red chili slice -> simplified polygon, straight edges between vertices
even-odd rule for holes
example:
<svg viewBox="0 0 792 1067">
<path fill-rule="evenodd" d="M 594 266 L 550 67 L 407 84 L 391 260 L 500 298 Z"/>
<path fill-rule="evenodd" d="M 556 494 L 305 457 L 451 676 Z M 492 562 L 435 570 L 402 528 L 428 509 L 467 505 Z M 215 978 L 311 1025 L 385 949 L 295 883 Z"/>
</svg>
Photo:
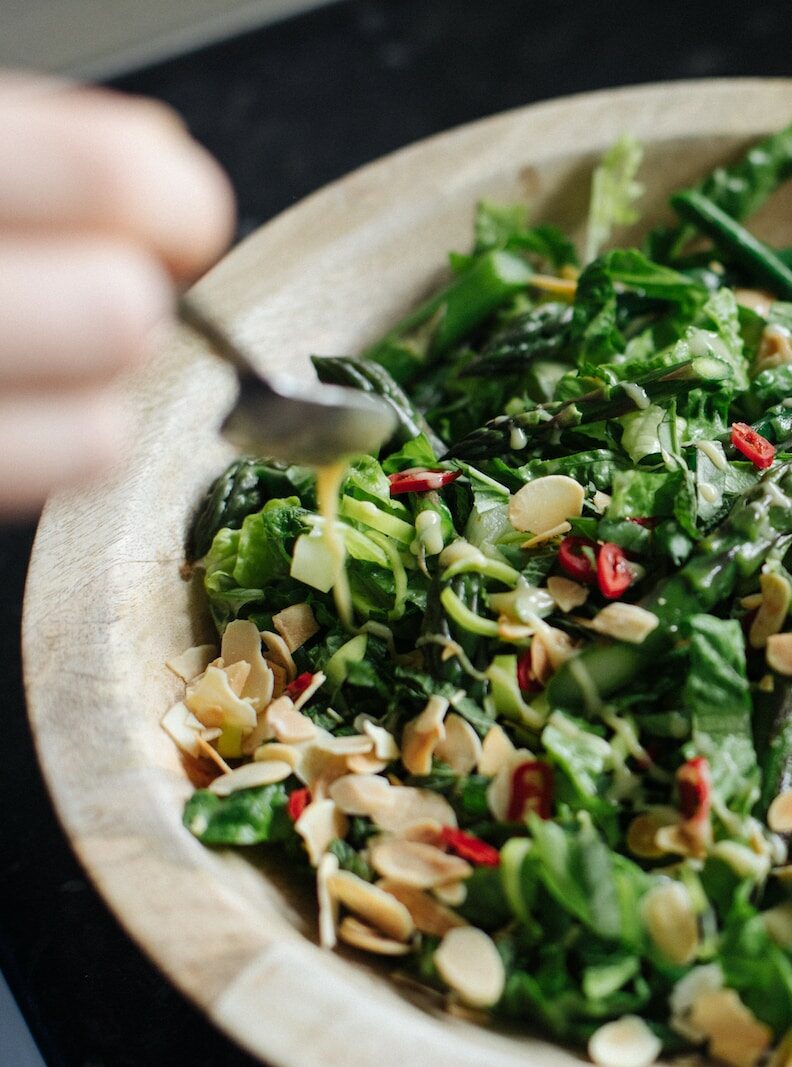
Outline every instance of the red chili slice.
<svg viewBox="0 0 792 1067">
<path fill-rule="evenodd" d="M 452 827 L 444 826 L 441 831 L 441 842 L 458 856 L 478 866 L 497 867 L 500 863 L 500 855 L 497 849 L 473 835 Z"/>
<path fill-rule="evenodd" d="M 731 430 L 731 441 L 734 447 L 739 451 L 759 469 L 764 469 L 770 467 L 775 457 L 776 450 L 772 443 L 756 432 L 747 423 L 733 423 Z"/>
<path fill-rule="evenodd" d="M 460 477 L 461 471 L 434 470 L 423 468 L 416 468 L 389 475 L 391 497 L 412 492 L 422 492 L 439 489 Z"/>
<path fill-rule="evenodd" d="M 522 693 L 529 694 L 537 692 L 542 688 L 540 684 L 533 674 L 532 669 L 532 662 L 530 649 L 526 649 L 519 656 L 517 660 L 517 679 L 519 687 Z"/>
<path fill-rule="evenodd" d="M 626 519 L 628 521 L 646 528 L 652 529 L 657 526 L 658 520 L 656 517 L 633 517 L 631 516 Z"/>
<path fill-rule="evenodd" d="M 625 593 L 632 583 L 633 575 L 626 556 L 622 548 L 615 543 L 607 542 L 601 546 L 597 559 L 597 578 L 600 591 L 607 599 L 617 599 Z"/>
<path fill-rule="evenodd" d="M 292 822 L 296 822 L 300 817 L 305 809 L 311 803 L 311 795 L 309 789 L 305 788 L 298 788 L 289 794 L 287 804 L 287 813 Z"/>
<path fill-rule="evenodd" d="M 553 770 L 550 764 L 535 760 L 519 764 L 512 773 L 511 792 L 506 817 L 510 821 L 522 821 L 528 812 L 534 812 L 545 820 L 552 817 L 553 789 Z"/>
<path fill-rule="evenodd" d="M 314 675 L 310 672 L 304 672 L 299 675 L 285 688 L 284 693 L 294 701 L 295 701 L 309 688 L 312 683 Z"/>
<path fill-rule="evenodd" d="M 709 818 L 711 803 L 711 776 L 708 761 L 705 757 L 697 756 L 683 763 L 676 772 L 676 779 L 680 801 L 680 809 L 684 819 L 699 822 L 705 821 Z"/>
<path fill-rule="evenodd" d="M 558 551 L 558 562 L 562 569 L 573 579 L 586 583 L 593 583 L 596 579 L 597 575 L 595 567 L 592 561 L 591 554 L 596 555 L 598 546 L 594 540 L 577 536 L 567 536 L 561 541 Z"/>
</svg>

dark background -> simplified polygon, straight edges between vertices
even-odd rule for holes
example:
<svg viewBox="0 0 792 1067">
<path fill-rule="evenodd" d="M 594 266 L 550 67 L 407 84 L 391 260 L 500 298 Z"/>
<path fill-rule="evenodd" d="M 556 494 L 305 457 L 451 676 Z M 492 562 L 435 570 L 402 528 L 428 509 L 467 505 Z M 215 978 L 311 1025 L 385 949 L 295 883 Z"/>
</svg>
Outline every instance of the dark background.
<svg viewBox="0 0 792 1067">
<path fill-rule="evenodd" d="M 117 87 L 158 97 L 175 106 L 230 173 L 239 199 L 240 237 L 304 195 L 362 163 L 428 134 L 493 112 L 572 92 L 657 80 L 726 75 L 790 75 L 792 8 L 788 0 L 747 5 L 676 0 L 652 3 L 581 0 L 346 0 L 117 80 Z M 0 663 L 8 667 L 3 714 L 5 764 L 0 779 L 0 961 L 49 1064 L 59 1067 L 243 1067 L 253 1062 L 236 1050 L 175 993 L 131 944 L 82 875 L 55 820 L 38 771 L 24 713 L 18 641 L 23 582 L 35 526 L 0 529 Z M 0 1047 L 0 1065 L 13 1067 L 13 1054 Z"/>
</svg>

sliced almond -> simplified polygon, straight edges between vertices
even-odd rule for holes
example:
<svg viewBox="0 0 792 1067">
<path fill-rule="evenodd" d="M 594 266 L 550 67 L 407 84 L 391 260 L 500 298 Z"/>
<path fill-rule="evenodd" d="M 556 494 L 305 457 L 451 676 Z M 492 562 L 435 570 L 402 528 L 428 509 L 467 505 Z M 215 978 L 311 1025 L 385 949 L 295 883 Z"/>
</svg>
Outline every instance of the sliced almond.
<svg viewBox="0 0 792 1067">
<path fill-rule="evenodd" d="M 587 587 L 568 578 L 557 576 L 552 576 L 547 579 L 547 589 L 561 611 L 565 613 L 583 605 L 588 598 L 589 592 Z"/>
<path fill-rule="evenodd" d="M 317 734 L 317 729 L 315 725 L 307 716 L 296 710 L 292 701 L 288 696 L 283 695 L 271 703 L 267 708 L 263 717 L 271 736 L 284 743 L 297 743 L 315 738 Z"/>
<path fill-rule="evenodd" d="M 771 323 L 763 331 L 755 365 L 756 372 L 774 367 L 792 363 L 792 339 L 789 332 L 785 327 Z"/>
<path fill-rule="evenodd" d="M 336 736 L 328 734 L 318 738 L 316 742 L 317 747 L 326 752 L 339 756 L 345 757 L 358 754 L 368 754 L 373 750 L 373 743 L 371 738 L 364 734 L 359 734 Z"/>
<path fill-rule="evenodd" d="M 676 825 L 679 820 L 678 814 L 672 807 L 645 812 L 637 816 L 631 821 L 626 834 L 626 843 L 629 850 L 633 855 L 646 859 L 658 859 L 667 853 L 657 842 L 657 833 L 662 827 Z"/>
<path fill-rule="evenodd" d="M 330 893 L 348 909 L 368 922 L 379 931 L 400 942 L 408 940 L 415 931 L 415 926 L 407 908 L 391 894 L 348 871 L 339 871 L 327 877 L 327 885 Z"/>
<path fill-rule="evenodd" d="M 395 803 L 372 814 L 372 819 L 380 829 L 400 834 L 416 824 L 432 821 L 444 826 L 457 827 L 457 820 L 454 810 L 444 796 L 428 789 L 399 786 Z"/>
<path fill-rule="evenodd" d="M 706 857 L 711 835 L 711 828 L 709 823 L 702 824 L 678 822 L 677 824 L 661 826 L 656 832 L 655 839 L 658 848 L 664 853 L 700 859 Z"/>
<path fill-rule="evenodd" d="M 770 937 L 779 945 L 786 950 L 792 949 L 792 902 L 784 902 L 761 913 L 761 919 Z"/>
<path fill-rule="evenodd" d="M 612 496 L 602 491 L 596 490 L 591 499 L 591 503 L 596 512 L 601 515 L 605 513 L 610 505 L 612 500 Z"/>
<path fill-rule="evenodd" d="M 373 743 L 373 752 L 379 758 L 390 762 L 399 758 L 400 752 L 399 747 L 393 735 L 383 727 L 379 726 L 367 719 L 361 718 L 360 722 L 355 721 L 355 728 L 369 736 Z"/>
<path fill-rule="evenodd" d="M 436 967 L 442 979 L 460 998 L 465 1004 L 475 1008 L 491 1007 L 501 998 L 505 983 L 505 968 L 493 940 L 486 933 L 475 927 L 467 926 L 452 929 L 445 935 L 433 958 Z"/>
<path fill-rule="evenodd" d="M 375 840 L 369 846 L 370 863 L 378 873 L 396 883 L 423 889 L 469 877 L 473 868 L 464 860 L 430 844 L 388 837 Z"/>
<path fill-rule="evenodd" d="M 654 885 L 645 895 L 641 903 L 641 913 L 651 939 L 658 948 L 671 962 L 681 965 L 689 963 L 695 958 L 699 945 L 698 921 L 689 892 L 683 884 L 669 879 Z"/>
<path fill-rule="evenodd" d="M 376 883 L 379 888 L 392 895 L 404 905 L 410 913 L 416 928 L 419 932 L 442 938 L 450 929 L 467 925 L 466 921 L 431 895 L 419 889 L 385 878 Z"/>
<path fill-rule="evenodd" d="M 746 611 L 752 611 L 757 609 L 761 606 L 763 597 L 761 593 L 755 593 L 741 597 L 739 602 Z"/>
<path fill-rule="evenodd" d="M 574 650 L 574 643 L 568 634 L 561 630 L 546 623 L 540 619 L 535 620 L 535 634 L 531 643 L 538 642 L 544 646 L 545 652 L 553 672 L 558 671 L 563 664 L 569 659 Z"/>
<path fill-rule="evenodd" d="M 591 621 L 590 627 L 597 632 L 620 641 L 641 645 L 646 638 L 659 624 L 659 619 L 654 613 L 634 604 L 614 602 L 601 609 Z"/>
<path fill-rule="evenodd" d="M 222 638 L 222 655 L 225 663 L 247 662 L 251 668 L 241 695 L 252 700 L 257 709 L 263 709 L 272 700 L 274 693 L 274 674 L 262 654 L 260 635 L 255 625 L 248 620 L 234 620 L 227 625 Z"/>
<path fill-rule="evenodd" d="M 433 755 L 436 747 L 446 736 L 444 721 L 450 702 L 445 698 L 433 695 L 429 699 L 424 709 L 418 716 L 406 723 L 401 740 L 401 759 L 404 766 L 411 774 L 421 776 L 431 773 Z"/>
<path fill-rule="evenodd" d="M 525 644 L 533 635 L 535 631 L 535 626 L 513 622 L 507 615 L 500 615 L 497 622 L 498 628 L 498 636 L 502 641 L 521 644 Z"/>
<path fill-rule="evenodd" d="M 190 682 L 205 671 L 207 667 L 217 655 L 217 650 L 215 646 L 210 644 L 203 644 L 189 648 L 180 654 L 167 660 L 165 666 L 186 683 Z"/>
<path fill-rule="evenodd" d="M 318 632 L 320 628 L 314 616 L 311 606 L 304 602 L 287 607 L 273 616 L 273 624 L 277 632 L 284 640 L 289 651 L 294 652 Z"/>
<path fill-rule="evenodd" d="M 457 882 L 435 887 L 432 891 L 434 896 L 443 903 L 453 907 L 461 907 L 465 902 L 467 895 L 467 886 L 464 880 Z"/>
<path fill-rule="evenodd" d="M 562 524 L 570 518 L 581 516 L 585 495 L 582 485 L 566 475 L 549 475 L 529 482 L 510 498 L 508 507 L 509 521 L 515 530 L 529 532 L 535 536 L 544 534 Z"/>
<path fill-rule="evenodd" d="M 486 797 L 489 810 L 495 819 L 499 821 L 505 821 L 508 817 L 512 791 L 512 782 L 514 771 L 520 764 L 534 759 L 533 753 L 526 749 L 515 749 L 511 754 L 508 761 L 504 762 L 488 786 L 486 792 Z"/>
<path fill-rule="evenodd" d="M 328 790 L 333 781 L 349 773 L 346 763 L 346 757 L 337 755 L 320 749 L 313 740 L 299 744 L 300 761 L 295 770 L 296 775 L 304 785 L 308 786 L 314 796 L 328 795 Z M 323 734 L 319 731 L 318 738 L 322 738 Z"/>
<path fill-rule="evenodd" d="M 717 990 L 706 990 L 697 996 L 690 1013 L 691 1026 L 709 1038 L 709 1051 L 711 1056 L 735 1067 L 754 1067 L 772 1042 L 772 1030 L 758 1020 L 742 1001 L 736 990 L 724 988 Z"/>
<path fill-rule="evenodd" d="M 771 862 L 769 854 L 757 852 L 748 846 L 735 841 L 723 840 L 715 843 L 709 851 L 711 855 L 719 858 L 729 865 L 738 876 L 745 879 L 749 878 L 758 883 L 763 881 L 769 873 Z"/>
<path fill-rule="evenodd" d="M 201 677 L 187 688 L 184 703 L 205 726 L 238 726 L 251 731 L 256 725 L 256 713 L 251 703 L 237 696 L 232 690 L 228 677 L 222 668 L 209 666 Z M 220 714 L 220 722 L 216 721 L 218 710 Z"/>
<path fill-rule="evenodd" d="M 444 718 L 445 736 L 435 747 L 434 755 L 450 767 L 457 775 L 466 776 L 474 771 L 482 754 L 482 744 L 478 735 L 471 725 L 461 716 L 452 712 Z"/>
<path fill-rule="evenodd" d="M 384 937 L 371 927 L 350 916 L 345 916 L 338 929 L 338 935 L 341 940 L 354 947 L 374 954 L 392 957 L 407 956 L 412 950 L 409 944 Z"/>
<path fill-rule="evenodd" d="M 751 647 L 757 649 L 765 647 L 769 636 L 779 633 L 782 628 L 788 614 L 792 592 L 786 579 L 775 573 L 765 573 L 760 576 L 762 602 L 752 623 L 749 632 L 749 643 Z"/>
<path fill-rule="evenodd" d="M 754 311 L 764 318 L 767 318 L 770 309 L 776 298 L 769 292 L 752 288 L 736 287 L 734 290 L 734 295 L 737 303 Z"/>
<path fill-rule="evenodd" d="M 244 661 L 240 661 L 231 663 L 223 668 L 229 680 L 229 683 L 234 693 L 238 696 L 242 696 L 243 691 L 249 675 L 251 671 L 250 664 Z"/>
<path fill-rule="evenodd" d="M 482 745 L 482 753 L 479 759 L 478 766 L 479 773 L 485 776 L 494 776 L 503 765 L 511 761 L 515 748 L 510 739 L 501 726 L 496 724 L 492 726 L 485 736 Z"/>
<path fill-rule="evenodd" d="M 356 774 L 378 774 L 386 768 L 388 764 L 386 760 L 379 759 L 373 752 L 362 754 L 353 754 L 346 757 L 346 763 L 350 772 Z"/>
<path fill-rule="evenodd" d="M 572 528 L 570 522 L 564 521 L 539 534 L 536 534 L 521 544 L 521 548 L 528 550 L 539 546 L 568 533 Z"/>
<path fill-rule="evenodd" d="M 222 775 L 227 775 L 233 770 L 230 766 L 215 748 L 202 735 L 198 741 L 198 750 L 199 754 L 211 760 L 220 770 Z"/>
<path fill-rule="evenodd" d="M 662 1049 L 662 1042 L 639 1016 L 627 1015 L 619 1019 L 605 1024 L 597 1029 L 589 1039 L 588 1052 L 592 1061 L 600 1067 L 648 1067 L 656 1061 Z"/>
<path fill-rule="evenodd" d="M 297 669 L 290 651 L 283 637 L 279 634 L 268 631 L 262 631 L 260 635 L 268 650 L 268 658 L 273 659 L 281 665 L 286 672 L 287 683 L 293 681 L 297 673 Z"/>
<path fill-rule="evenodd" d="M 340 810 L 349 815 L 362 816 L 369 816 L 396 803 L 396 792 L 385 777 L 378 775 L 362 775 L 354 774 L 337 778 L 329 788 L 329 794 Z"/>
<path fill-rule="evenodd" d="M 315 672 L 312 677 L 310 684 L 304 689 L 294 701 L 294 705 L 295 709 L 300 710 L 303 706 L 307 704 L 314 694 L 319 690 L 326 680 L 326 675 L 322 672 Z"/>
<path fill-rule="evenodd" d="M 783 834 L 792 833 L 792 789 L 777 795 L 768 808 L 767 819 L 767 825 L 773 832 Z"/>
<path fill-rule="evenodd" d="M 285 780 L 291 775 L 292 769 L 289 764 L 279 760 L 270 760 L 263 762 L 256 762 L 244 764 L 213 780 L 209 786 L 210 791 L 219 796 L 227 796 L 236 791 L 268 785 Z"/>
<path fill-rule="evenodd" d="M 678 1023 L 683 1022 L 688 1032 L 693 1031 L 689 1038 L 695 1043 L 701 1043 L 706 1040 L 706 1034 L 693 1030 L 689 1022 L 689 1014 L 695 1001 L 702 992 L 722 989 L 724 982 L 724 976 L 720 964 L 712 963 L 695 967 L 685 974 L 674 986 L 668 999 L 672 1017 L 671 1022 L 672 1027 L 677 1028 Z"/>
<path fill-rule="evenodd" d="M 327 883 L 330 876 L 336 874 L 339 870 L 339 862 L 336 856 L 327 851 L 321 858 L 317 869 L 318 928 L 321 947 L 331 949 L 335 946 L 339 907 L 337 899 L 331 893 Z"/>
<path fill-rule="evenodd" d="M 180 749 L 189 755 L 197 758 L 200 753 L 199 740 L 201 736 L 202 724 L 192 713 L 183 702 L 177 702 L 166 713 L 161 721 L 161 725 Z"/>
<path fill-rule="evenodd" d="M 294 771 L 299 765 L 302 756 L 297 748 L 293 746 L 278 742 L 269 742 L 258 747 L 253 754 L 254 760 L 258 762 L 275 760 L 287 763 Z"/>
<path fill-rule="evenodd" d="M 283 694 L 285 688 L 288 680 L 286 670 L 282 664 L 269 657 L 265 657 L 265 662 L 273 676 L 273 690 L 272 697 L 276 699 Z"/>
<path fill-rule="evenodd" d="M 784 676 L 792 676 L 792 633 L 787 632 L 769 635 L 766 644 L 766 662 L 771 669 Z"/>
<path fill-rule="evenodd" d="M 348 822 L 345 816 L 330 799 L 314 799 L 304 810 L 294 825 L 297 832 L 304 840 L 311 864 L 316 868 L 332 840 L 345 837 L 348 827 Z M 256 766 L 267 766 L 266 762 Z"/>
<path fill-rule="evenodd" d="M 399 839 L 410 841 L 416 841 L 437 846 L 442 845 L 442 825 L 436 821 L 431 819 L 424 820 L 410 824 L 396 834 Z"/>
</svg>

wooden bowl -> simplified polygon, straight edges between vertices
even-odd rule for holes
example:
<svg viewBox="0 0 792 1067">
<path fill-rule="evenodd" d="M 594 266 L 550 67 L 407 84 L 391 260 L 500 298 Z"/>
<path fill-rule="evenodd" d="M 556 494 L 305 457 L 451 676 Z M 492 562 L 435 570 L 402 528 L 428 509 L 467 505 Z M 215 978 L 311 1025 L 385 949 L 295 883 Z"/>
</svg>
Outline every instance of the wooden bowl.
<svg viewBox="0 0 792 1067">
<path fill-rule="evenodd" d="M 191 788 L 178 753 L 158 722 L 179 689 L 162 662 L 207 633 L 200 591 L 179 576 L 185 538 L 197 500 L 232 455 L 215 432 L 234 392 L 230 374 L 185 335 L 165 340 L 160 354 L 130 386 L 130 401 L 140 427 L 125 464 L 114 480 L 87 492 L 57 496 L 45 509 L 32 557 L 24 618 L 24 659 L 29 709 L 40 758 L 59 816 L 83 865 L 129 933 L 179 988 L 241 1045 L 280 1067 L 397 1067 L 466 1067 L 572 1063 L 576 1055 L 522 1032 L 486 1028 L 444 1014 L 430 1001 L 415 1001 L 373 964 L 321 951 L 316 945 L 312 891 L 279 868 L 278 856 L 251 858 L 239 851 L 206 849 L 182 827 L 181 810 Z M 238 246 L 199 285 L 200 294 L 266 366 L 309 375 L 309 353 L 355 353 L 441 278 L 446 250 L 469 247 L 473 205 L 479 197 L 530 200 L 536 217 L 579 233 L 585 215 L 591 163 L 626 130 L 646 144 L 642 227 L 664 216 L 667 195 L 792 118 L 792 80 L 716 80 L 630 88 L 578 96 L 513 111 L 432 138 L 355 172 L 281 215 Z M 776 245 L 792 245 L 792 189 L 785 189 L 755 224 Z"/>
</svg>

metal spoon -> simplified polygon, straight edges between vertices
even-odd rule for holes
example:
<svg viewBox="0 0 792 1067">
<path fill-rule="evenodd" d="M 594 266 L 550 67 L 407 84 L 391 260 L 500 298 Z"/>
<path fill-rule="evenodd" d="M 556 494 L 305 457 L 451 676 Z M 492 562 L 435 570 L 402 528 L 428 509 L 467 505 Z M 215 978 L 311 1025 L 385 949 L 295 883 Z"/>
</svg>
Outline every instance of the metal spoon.
<svg viewBox="0 0 792 1067">
<path fill-rule="evenodd" d="M 241 451 L 309 466 L 322 466 L 347 456 L 376 451 L 393 433 L 396 423 L 392 410 L 377 398 L 343 387 L 298 381 L 282 375 L 264 377 L 221 325 L 192 296 L 182 295 L 177 302 L 179 320 L 206 341 L 214 353 L 235 367 L 239 382 L 239 396 L 220 429 L 223 435 Z"/>
</svg>

